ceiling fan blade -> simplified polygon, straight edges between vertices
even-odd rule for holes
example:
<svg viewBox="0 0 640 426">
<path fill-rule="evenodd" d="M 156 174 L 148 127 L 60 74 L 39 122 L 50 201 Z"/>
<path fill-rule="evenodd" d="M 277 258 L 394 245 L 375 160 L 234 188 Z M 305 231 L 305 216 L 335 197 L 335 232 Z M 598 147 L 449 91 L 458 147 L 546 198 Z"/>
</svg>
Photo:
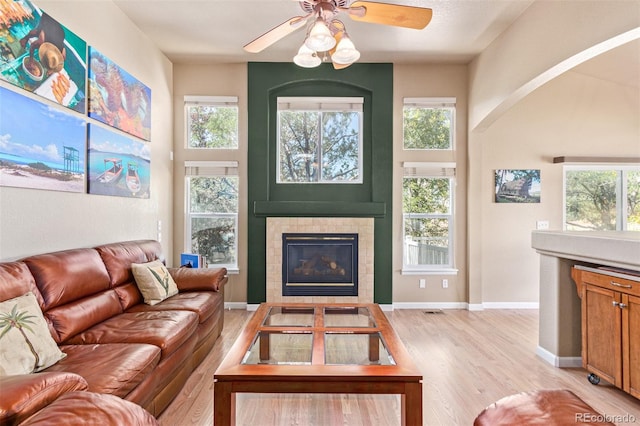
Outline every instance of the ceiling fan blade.
<svg viewBox="0 0 640 426">
<path fill-rule="evenodd" d="M 300 28 L 303 27 L 310 15 L 305 16 L 299 16 L 293 17 L 263 34 L 244 46 L 244 50 L 250 53 L 258 53 L 288 35 Z"/>
<path fill-rule="evenodd" d="M 352 3 L 348 9 L 351 18 L 358 21 L 416 29 L 423 29 L 428 25 L 432 18 L 432 10 L 428 8 L 423 8 L 411 6 L 372 2 L 359 0 Z"/>
</svg>

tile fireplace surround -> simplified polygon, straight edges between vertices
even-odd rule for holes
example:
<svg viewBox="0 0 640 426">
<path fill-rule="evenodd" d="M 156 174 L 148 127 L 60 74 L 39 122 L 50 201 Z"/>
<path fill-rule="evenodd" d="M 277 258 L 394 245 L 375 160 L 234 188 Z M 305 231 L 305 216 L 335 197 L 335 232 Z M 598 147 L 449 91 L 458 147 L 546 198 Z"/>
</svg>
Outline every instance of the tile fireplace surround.
<svg viewBox="0 0 640 426">
<path fill-rule="evenodd" d="M 351 218 L 347 217 L 325 218 L 307 218 L 267 217 L 267 224 L 266 248 L 267 260 L 266 298 L 268 302 L 309 303 L 373 303 L 374 265 L 374 218 Z M 282 233 L 358 233 L 358 257 L 358 296 L 282 296 Z"/>
</svg>

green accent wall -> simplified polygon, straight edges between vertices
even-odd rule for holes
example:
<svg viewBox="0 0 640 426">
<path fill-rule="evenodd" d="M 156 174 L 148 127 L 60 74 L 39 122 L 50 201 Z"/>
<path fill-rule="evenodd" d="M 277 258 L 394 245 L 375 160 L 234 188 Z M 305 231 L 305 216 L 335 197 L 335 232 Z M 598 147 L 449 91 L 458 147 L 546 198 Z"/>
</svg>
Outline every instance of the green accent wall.
<svg viewBox="0 0 640 426">
<path fill-rule="evenodd" d="M 374 302 L 384 304 L 392 304 L 392 179 L 393 157 L 392 134 L 393 114 L 393 64 L 354 64 L 345 69 L 336 70 L 328 63 L 312 69 L 301 68 L 292 63 L 248 63 L 248 198 L 249 207 L 248 228 L 248 280 L 247 303 L 256 304 L 266 301 L 266 217 L 374 217 Z M 276 184 L 276 100 L 282 96 L 312 96 L 363 97 L 363 182 L 359 184 Z"/>
</svg>

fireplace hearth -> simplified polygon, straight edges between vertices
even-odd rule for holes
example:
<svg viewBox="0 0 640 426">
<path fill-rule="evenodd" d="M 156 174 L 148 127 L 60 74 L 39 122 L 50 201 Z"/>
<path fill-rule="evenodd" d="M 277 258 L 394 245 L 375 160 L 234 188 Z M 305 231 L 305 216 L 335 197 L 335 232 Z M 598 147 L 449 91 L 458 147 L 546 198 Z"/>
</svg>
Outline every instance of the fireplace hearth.
<svg viewBox="0 0 640 426">
<path fill-rule="evenodd" d="M 358 296 L 358 234 L 306 233 L 282 233 L 282 296 Z"/>
</svg>

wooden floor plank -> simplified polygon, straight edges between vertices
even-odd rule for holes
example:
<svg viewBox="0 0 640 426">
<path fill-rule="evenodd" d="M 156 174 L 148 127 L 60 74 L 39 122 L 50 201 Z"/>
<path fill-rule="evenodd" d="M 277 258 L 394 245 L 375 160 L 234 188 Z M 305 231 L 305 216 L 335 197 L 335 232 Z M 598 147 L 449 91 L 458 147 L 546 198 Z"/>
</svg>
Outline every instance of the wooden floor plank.
<svg viewBox="0 0 640 426">
<path fill-rule="evenodd" d="M 569 389 L 602 414 L 610 416 L 621 416 L 632 421 L 619 424 L 640 424 L 640 401 L 605 383 L 595 386 L 588 383 L 586 371 L 580 368 L 555 368 L 535 355 L 538 337 L 538 310 L 488 310 L 484 311 L 448 310 L 435 314 L 416 309 L 403 310 L 385 313 L 424 376 L 423 395 L 424 425 L 470 425 L 477 414 L 485 407 L 501 397 L 522 391 L 541 389 Z M 393 395 L 319 395 L 239 394 L 237 398 L 237 424 L 250 426 L 329 426 L 338 425 L 387 426 L 400 424 L 400 397 Z M 213 425 L 213 374 L 252 313 L 242 310 L 225 311 L 225 326 L 221 337 L 212 351 L 193 374 L 179 395 L 159 418 L 162 426 Z"/>
</svg>

